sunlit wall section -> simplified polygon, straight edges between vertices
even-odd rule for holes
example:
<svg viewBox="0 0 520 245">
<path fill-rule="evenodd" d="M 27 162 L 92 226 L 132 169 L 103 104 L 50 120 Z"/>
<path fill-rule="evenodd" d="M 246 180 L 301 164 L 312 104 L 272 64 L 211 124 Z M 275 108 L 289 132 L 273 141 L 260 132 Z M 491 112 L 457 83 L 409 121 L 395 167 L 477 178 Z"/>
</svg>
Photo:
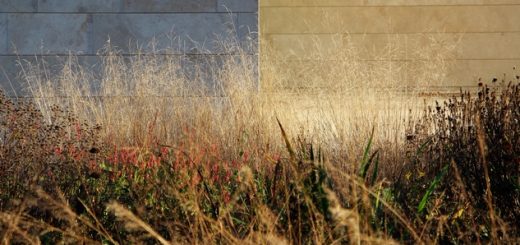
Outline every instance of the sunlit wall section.
<svg viewBox="0 0 520 245">
<path fill-rule="evenodd" d="M 520 0 L 260 0 L 260 26 L 262 54 L 261 74 L 264 88 L 273 85 L 289 88 L 314 88 L 318 87 L 349 88 L 364 86 L 400 89 L 443 90 L 457 90 L 461 87 L 475 87 L 479 81 L 490 82 L 496 78 L 497 82 L 515 80 L 520 62 Z"/>
</svg>

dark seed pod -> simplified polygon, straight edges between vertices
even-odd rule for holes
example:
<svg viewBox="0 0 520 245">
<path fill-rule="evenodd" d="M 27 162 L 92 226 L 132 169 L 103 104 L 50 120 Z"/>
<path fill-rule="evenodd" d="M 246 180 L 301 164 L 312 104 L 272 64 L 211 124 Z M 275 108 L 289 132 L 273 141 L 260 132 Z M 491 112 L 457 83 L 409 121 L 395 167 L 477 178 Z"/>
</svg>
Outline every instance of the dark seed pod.
<svg viewBox="0 0 520 245">
<path fill-rule="evenodd" d="M 89 150 L 90 153 L 95 154 L 99 153 L 100 151 L 98 148 L 94 147 L 93 147 Z"/>
</svg>

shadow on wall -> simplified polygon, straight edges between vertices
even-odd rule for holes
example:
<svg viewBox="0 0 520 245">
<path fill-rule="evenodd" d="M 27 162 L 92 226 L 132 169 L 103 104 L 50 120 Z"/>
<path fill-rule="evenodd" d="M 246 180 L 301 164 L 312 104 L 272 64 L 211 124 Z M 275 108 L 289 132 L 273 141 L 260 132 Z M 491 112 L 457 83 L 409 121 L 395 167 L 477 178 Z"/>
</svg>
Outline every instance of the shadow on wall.
<svg viewBox="0 0 520 245">
<path fill-rule="evenodd" d="M 182 56 L 187 55 L 199 56 L 206 55 L 232 55 L 235 51 L 229 49 L 228 43 L 238 42 L 240 47 L 252 55 L 257 54 L 257 0 L 247 0 L 243 1 L 227 0 L 162 1 L 128 0 L 93 1 L 73 0 L 64 3 L 53 0 L 28 1 L 24 0 L 0 0 L 0 33 L 6 36 L 0 42 L 0 63 L 2 80 L 1 85 L 9 90 L 19 90 L 19 81 L 24 72 L 19 63 L 28 64 L 47 63 L 49 68 L 47 75 L 51 75 L 70 54 L 75 55 L 80 63 L 95 70 L 100 68 L 100 56 L 104 56 L 103 49 L 108 45 L 119 54 L 126 56 L 141 54 L 154 54 Z"/>
</svg>

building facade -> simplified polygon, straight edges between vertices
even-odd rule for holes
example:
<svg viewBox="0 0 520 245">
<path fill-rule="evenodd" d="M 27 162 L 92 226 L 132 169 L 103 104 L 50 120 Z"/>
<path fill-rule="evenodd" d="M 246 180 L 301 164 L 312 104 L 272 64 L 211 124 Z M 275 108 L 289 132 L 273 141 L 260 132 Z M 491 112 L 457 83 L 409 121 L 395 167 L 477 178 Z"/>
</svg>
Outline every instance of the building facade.
<svg viewBox="0 0 520 245">
<path fill-rule="evenodd" d="M 444 69 L 442 78 L 433 78 L 421 84 L 432 88 L 447 87 L 457 88 L 476 86 L 477 81 L 514 80 L 520 60 L 520 0 L 188 0 L 0 0 L 0 82 L 4 88 L 17 87 L 16 78 L 20 73 L 19 60 L 35 61 L 43 56 L 49 64 L 58 63 L 70 54 L 76 55 L 80 64 L 93 65 L 98 64 L 97 54 L 108 44 L 121 50 L 123 55 L 135 55 L 135 50 L 152 51 L 172 55 L 226 55 L 214 41 L 235 38 L 243 40 L 260 35 L 261 46 L 276 52 L 278 59 L 285 60 L 277 68 L 286 72 L 287 79 L 304 82 L 299 76 L 315 66 L 317 58 L 323 68 L 317 69 L 324 73 L 331 73 L 326 68 L 335 66 L 336 55 L 343 50 L 353 47 L 357 50 L 355 58 L 369 69 L 382 64 L 395 69 L 404 84 L 414 84 L 418 78 L 412 75 L 421 69 Z M 261 55 L 260 64 L 273 65 L 265 60 L 266 55 Z M 262 75 L 268 69 L 260 68 L 261 79 L 269 79 Z M 258 55 L 258 48 L 250 50 L 251 55 Z M 312 75 L 321 75 L 311 69 Z"/>
</svg>

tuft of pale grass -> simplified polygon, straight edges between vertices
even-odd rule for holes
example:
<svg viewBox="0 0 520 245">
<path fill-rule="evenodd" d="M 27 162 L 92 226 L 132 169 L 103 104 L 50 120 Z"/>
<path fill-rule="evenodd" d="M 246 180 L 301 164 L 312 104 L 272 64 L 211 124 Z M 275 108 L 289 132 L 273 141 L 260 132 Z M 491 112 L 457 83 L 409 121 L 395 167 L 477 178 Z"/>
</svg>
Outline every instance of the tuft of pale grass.
<svg viewBox="0 0 520 245">
<path fill-rule="evenodd" d="M 158 52 L 145 54 L 138 51 L 136 56 L 124 56 L 109 46 L 100 52 L 100 71 L 93 71 L 79 65 L 75 57 L 69 57 L 60 73 L 55 75 L 49 74 L 44 64 L 27 65 L 24 73 L 29 92 L 45 116 L 53 104 L 63 105 L 71 109 L 80 119 L 103 125 L 105 136 L 120 144 L 143 145 L 148 140 L 143 133 L 152 131 L 161 143 L 171 145 L 178 141 L 183 129 L 188 126 L 199 130 L 202 142 L 205 138 L 222 139 L 224 145 L 234 144 L 247 133 L 249 141 L 241 144 L 276 142 L 277 130 L 274 118 L 278 115 L 293 135 L 305 134 L 320 142 L 326 142 L 335 148 L 360 144 L 355 140 L 366 138 L 372 125 L 377 128 L 380 143 L 402 141 L 402 134 L 409 119 L 419 115 L 422 103 L 405 91 L 416 91 L 431 83 L 427 78 L 445 76 L 447 60 L 454 47 L 431 40 L 420 51 L 425 54 L 429 47 L 435 55 L 435 60 L 418 62 L 415 68 L 396 66 L 394 60 L 399 36 L 389 40 L 386 52 L 377 54 L 375 65 L 365 62 L 358 53 L 364 52 L 351 44 L 347 35 L 339 35 L 333 40 L 331 49 L 336 50 L 334 57 L 326 57 L 318 49 L 325 44 L 317 42 L 314 49 L 309 50 L 305 61 L 282 57 L 268 46 L 268 42 L 262 42 L 261 65 L 258 69 L 258 56 L 250 53 L 235 42 L 224 42 L 221 47 L 231 55 L 212 56 L 164 55 Z M 259 69 L 261 77 L 260 86 L 257 81 Z"/>
<path fill-rule="evenodd" d="M 122 221 L 123 221 L 127 230 L 144 230 L 154 238 L 162 245 L 168 245 L 172 244 L 163 237 L 145 222 L 138 217 L 130 211 L 125 208 L 121 205 L 115 202 L 111 203 L 107 205 L 107 210 L 114 212 L 115 216 Z"/>
</svg>

